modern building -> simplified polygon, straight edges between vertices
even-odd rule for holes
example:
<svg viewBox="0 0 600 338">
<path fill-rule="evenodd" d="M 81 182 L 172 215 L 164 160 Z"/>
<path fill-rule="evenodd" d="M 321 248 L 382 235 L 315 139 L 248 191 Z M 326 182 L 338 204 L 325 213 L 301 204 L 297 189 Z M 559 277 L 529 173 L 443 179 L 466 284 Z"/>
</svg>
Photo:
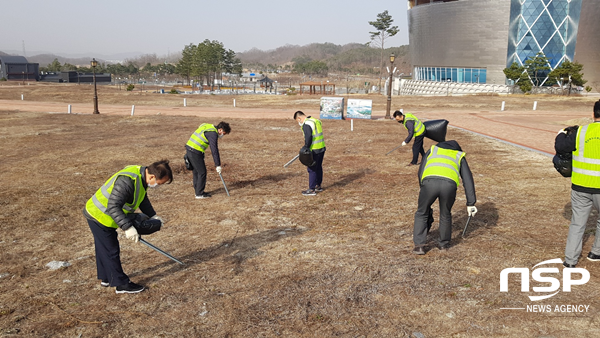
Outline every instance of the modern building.
<svg viewBox="0 0 600 338">
<path fill-rule="evenodd" d="M 25 57 L 21 56 L 16 56 L 0 55 L 0 79 L 5 79 L 11 81 L 37 81 L 39 76 L 39 63 L 29 63 Z"/>
<path fill-rule="evenodd" d="M 565 60 L 576 61 L 583 64 L 584 79 L 596 90 L 600 90 L 600 17 L 600 1 L 596 0 L 408 0 L 408 9 L 410 52 L 414 80 L 423 81 L 491 84 L 502 85 L 508 83 L 502 70 L 515 62 L 522 66 L 526 60 L 541 52 L 549 59 L 549 65 L 553 70 Z"/>
</svg>

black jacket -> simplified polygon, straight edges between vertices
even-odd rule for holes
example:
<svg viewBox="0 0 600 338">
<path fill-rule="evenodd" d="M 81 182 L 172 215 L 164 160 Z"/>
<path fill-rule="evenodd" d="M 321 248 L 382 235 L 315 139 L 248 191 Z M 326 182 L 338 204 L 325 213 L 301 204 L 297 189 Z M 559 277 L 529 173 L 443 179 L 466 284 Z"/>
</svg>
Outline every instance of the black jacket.
<svg viewBox="0 0 600 338">
<path fill-rule="evenodd" d="M 576 150 L 576 142 L 577 132 L 574 132 L 566 134 L 564 133 L 559 133 L 555 139 L 555 149 L 557 153 L 571 153 Z M 580 186 L 572 183 L 572 190 L 584 193 L 596 194 L 600 194 L 600 189 L 596 189 L 587 187 Z M 596 123 L 600 123 L 600 122 L 593 122 Z"/>
<path fill-rule="evenodd" d="M 414 126 L 415 122 L 414 120 L 410 120 L 403 124 L 402 122 L 398 122 L 401 123 L 405 126 L 408 131 L 408 135 L 404 142 L 408 144 L 412 140 L 414 133 Z"/>
<path fill-rule="evenodd" d="M 204 135 L 208 141 L 211 151 L 212 156 L 215 164 L 215 166 L 221 166 L 220 157 L 218 146 L 218 133 L 213 131 L 209 131 L 204 133 Z M 190 150 L 190 151 L 195 153 L 202 154 L 203 153 L 186 145 L 186 149 Z"/>
<path fill-rule="evenodd" d="M 476 203 L 476 196 L 473 177 L 470 169 L 467 162 L 466 157 L 463 157 L 460 163 L 460 175 L 462 179 L 463 184 L 467 201 L 467 206 L 474 206 Z M 460 146 L 454 139 L 449 141 L 441 142 L 437 144 L 438 147 L 451 150 L 462 151 Z M 426 160 L 432 150 L 428 150 L 422 160 L 418 173 L 419 182 L 421 183 L 421 178 L 427 161 Z M 424 179 L 425 180 L 437 180 L 435 179 L 449 180 L 448 178 L 431 176 Z"/>
<path fill-rule="evenodd" d="M 106 212 L 117 224 L 122 230 L 126 230 L 134 224 L 130 220 L 125 214 L 122 209 L 126 203 L 133 203 L 135 195 L 135 187 L 134 182 L 131 178 L 122 175 L 118 177 L 114 184 L 113 189 L 109 198 Z M 139 207 L 142 212 L 149 217 L 156 215 L 156 214 L 146 194 Z M 144 188 L 147 189 L 145 173 L 146 167 L 141 167 L 142 178 L 141 178 Z M 92 216 L 88 214 L 84 207 L 84 214 L 87 219 L 95 220 Z"/>
</svg>

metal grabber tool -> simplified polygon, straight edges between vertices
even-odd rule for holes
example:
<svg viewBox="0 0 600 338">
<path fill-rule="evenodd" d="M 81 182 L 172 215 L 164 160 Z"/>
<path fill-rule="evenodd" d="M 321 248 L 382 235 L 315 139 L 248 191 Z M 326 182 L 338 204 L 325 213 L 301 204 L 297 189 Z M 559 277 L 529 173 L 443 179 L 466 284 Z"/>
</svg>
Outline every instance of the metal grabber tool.
<svg viewBox="0 0 600 338">
<path fill-rule="evenodd" d="M 158 252 L 172 260 L 182 265 L 184 265 L 185 264 L 181 262 L 171 255 L 157 247 L 141 238 L 141 236 L 140 235 L 139 241 L 146 245 L 152 249 Z"/>
</svg>

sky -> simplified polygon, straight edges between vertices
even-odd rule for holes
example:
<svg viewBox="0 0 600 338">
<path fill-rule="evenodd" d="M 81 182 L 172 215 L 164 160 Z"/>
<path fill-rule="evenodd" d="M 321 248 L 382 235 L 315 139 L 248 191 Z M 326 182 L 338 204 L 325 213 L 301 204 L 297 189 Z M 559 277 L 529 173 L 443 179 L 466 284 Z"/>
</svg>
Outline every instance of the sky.
<svg viewBox="0 0 600 338">
<path fill-rule="evenodd" d="M 44 52 L 70 57 L 119 55 L 123 53 L 167 55 L 181 50 L 190 43 L 198 44 L 206 39 L 216 40 L 237 53 L 256 48 L 267 51 L 288 44 L 301 46 L 309 44 L 330 42 L 339 45 L 350 43 L 366 43 L 370 41 L 369 31 L 375 30 L 367 21 L 376 21 L 378 13 L 388 10 L 400 32 L 386 41 L 386 48 L 408 44 L 407 0 L 310 0 L 294 1 L 214 0 L 210 1 L 120 0 L 87 1 L 77 0 L 29 0 L 25 1 L 7 1 L 2 3 L 2 18 L 0 22 L 0 51 L 22 54 L 24 44 L 26 57 Z M 21 16 L 15 13 L 30 13 Z"/>
</svg>

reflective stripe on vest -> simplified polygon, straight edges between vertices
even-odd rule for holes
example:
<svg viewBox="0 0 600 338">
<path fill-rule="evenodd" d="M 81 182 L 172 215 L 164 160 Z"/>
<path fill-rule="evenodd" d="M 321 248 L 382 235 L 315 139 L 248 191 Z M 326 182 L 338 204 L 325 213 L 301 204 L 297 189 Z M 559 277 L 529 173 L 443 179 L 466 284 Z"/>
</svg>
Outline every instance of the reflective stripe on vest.
<svg viewBox="0 0 600 338">
<path fill-rule="evenodd" d="M 572 154 L 572 173 L 571 180 L 573 184 L 584 187 L 600 189 L 600 123 L 592 123 L 579 128 L 576 140 L 576 149 Z"/>
<path fill-rule="evenodd" d="M 118 227 L 117 223 L 106 212 L 108 201 L 114 187 L 114 184 L 119 176 L 126 176 L 130 178 L 134 181 L 134 199 L 132 203 L 126 203 L 123 207 L 123 212 L 127 214 L 135 212 L 145 197 L 146 191 L 142 184 L 141 166 L 129 166 L 115 174 L 101 187 L 97 191 L 86 203 L 86 211 L 101 224 L 107 227 L 116 228 Z"/>
<path fill-rule="evenodd" d="M 406 113 L 404 118 L 403 125 L 404 125 L 406 129 L 408 129 L 406 126 L 406 122 L 411 120 L 414 121 L 414 136 L 418 136 L 422 135 L 425 131 L 425 127 L 423 123 L 415 116 L 409 113 Z"/>
<path fill-rule="evenodd" d="M 462 159 L 466 154 L 464 152 L 442 148 L 432 145 L 429 156 L 427 157 L 425 167 L 422 176 L 421 181 L 428 176 L 438 176 L 447 178 L 453 180 L 459 186 L 460 170 L 460 163 Z"/>
<path fill-rule="evenodd" d="M 311 152 L 313 150 L 325 148 L 325 144 L 322 127 L 321 121 L 317 119 L 311 117 L 307 117 L 302 125 L 307 124 L 311 127 L 312 131 L 312 143 L 310 148 Z"/>
<path fill-rule="evenodd" d="M 205 124 L 200 125 L 198 129 L 192 134 L 190 138 L 186 144 L 187 145 L 194 149 L 204 153 L 208 145 L 208 141 L 204 134 L 205 132 L 210 131 L 218 132 L 215 126 L 211 124 L 203 123 Z"/>
</svg>

